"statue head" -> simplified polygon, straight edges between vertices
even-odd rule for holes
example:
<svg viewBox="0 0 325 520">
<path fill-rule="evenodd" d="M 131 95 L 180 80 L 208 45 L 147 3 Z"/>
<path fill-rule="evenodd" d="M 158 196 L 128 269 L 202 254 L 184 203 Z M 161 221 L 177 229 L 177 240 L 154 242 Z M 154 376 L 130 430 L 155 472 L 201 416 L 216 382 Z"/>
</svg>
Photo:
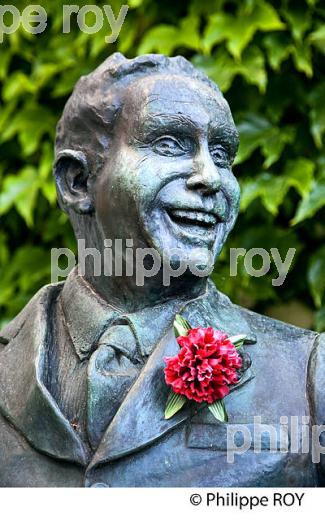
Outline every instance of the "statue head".
<svg viewBox="0 0 325 520">
<path fill-rule="evenodd" d="M 229 107 L 218 87 L 183 57 L 168 58 L 162 55 L 146 55 L 127 60 L 121 53 L 115 53 L 89 75 L 81 77 L 65 107 L 57 128 L 55 171 L 59 203 L 69 216 L 77 238 L 85 238 L 88 246 L 102 250 L 104 239 L 133 239 L 133 247 L 150 247 L 168 259 L 176 249 L 188 257 L 194 249 L 202 251 L 201 266 L 207 262 L 204 250 L 216 259 L 236 219 L 239 205 L 239 187 L 231 168 L 238 146 L 238 136 Z"/>
</svg>

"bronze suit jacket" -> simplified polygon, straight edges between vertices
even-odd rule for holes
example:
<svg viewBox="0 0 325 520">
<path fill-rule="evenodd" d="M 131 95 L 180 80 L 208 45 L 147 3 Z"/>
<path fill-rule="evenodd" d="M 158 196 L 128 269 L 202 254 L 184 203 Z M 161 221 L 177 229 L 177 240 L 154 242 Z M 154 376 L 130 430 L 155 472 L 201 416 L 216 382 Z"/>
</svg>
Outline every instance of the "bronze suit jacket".
<svg viewBox="0 0 325 520">
<path fill-rule="evenodd" d="M 155 345 L 143 369 L 108 426 L 95 452 L 89 452 L 45 386 L 43 380 L 47 350 L 50 346 L 53 309 L 64 286 L 60 283 L 44 287 L 0 334 L 0 487 L 29 486 L 51 487 L 68 486 L 106 487 L 257 486 L 315 486 L 323 484 L 324 456 L 312 456 L 312 449 L 294 421 L 305 422 L 304 435 L 311 431 L 313 424 L 325 424 L 325 336 L 265 317 L 236 306 L 209 283 L 209 289 L 205 295 L 187 304 L 182 311 L 192 326 L 213 326 L 230 334 L 247 333 L 245 348 L 251 357 L 252 365 L 241 382 L 225 399 L 235 445 L 243 446 L 244 432 L 251 440 L 240 455 L 233 450 L 233 462 L 229 461 L 227 425 L 219 423 L 206 408 L 187 405 L 171 419 L 164 420 L 164 409 L 168 393 L 163 374 L 165 356 L 175 355 L 179 350 L 169 321 L 162 320 L 163 325 L 153 325 Z M 259 425 L 260 436 L 255 437 L 256 421 Z M 274 441 L 269 433 L 270 426 L 277 436 Z"/>
</svg>

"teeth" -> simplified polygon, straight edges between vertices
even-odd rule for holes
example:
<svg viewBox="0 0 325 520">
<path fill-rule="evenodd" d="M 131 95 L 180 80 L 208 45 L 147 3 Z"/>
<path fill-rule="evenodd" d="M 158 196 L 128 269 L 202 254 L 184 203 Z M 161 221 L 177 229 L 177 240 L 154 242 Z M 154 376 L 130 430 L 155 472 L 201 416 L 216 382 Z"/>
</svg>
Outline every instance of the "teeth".
<svg viewBox="0 0 325 520">
<path fill-rule="evenodd" d="M 183 220 L 189 222 L 197 223 L 201 223 L 205 224 L 209 226 L 213 226 L 217 224 L 217 219 L 214 215 L 206 213 L 199 211 L 177 210 L 171 210 L 170 212 L 172 216 L 178 219 Z"/>
</svg>

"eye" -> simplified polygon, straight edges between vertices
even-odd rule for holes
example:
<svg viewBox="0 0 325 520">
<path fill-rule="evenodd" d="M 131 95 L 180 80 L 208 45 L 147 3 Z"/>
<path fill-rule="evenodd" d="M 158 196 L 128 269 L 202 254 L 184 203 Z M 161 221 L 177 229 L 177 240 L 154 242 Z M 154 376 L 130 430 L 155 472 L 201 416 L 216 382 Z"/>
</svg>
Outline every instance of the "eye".
<svg viewBox="0 0 325 520">
<path fill-rule="evenodd" d="M 229 154 L 223 145 L 219 144 L 215 144 L 217 145 L 212 145 L 210 148 L 210 153 L 212 158 L 215 163 L 216 164 L 222 167 L 229 167 L 230 163 L 230 159 Z"/>
<path fill-rule="evenodd" d="M 187 150 L 185 146 L 177 139 L 171 136 L 164 136 L 157 139 L 153 142 L 153 148 L 155 152 L 161 155 L 168 156 L 179 156 L 184 154 Z"/>
</svg>

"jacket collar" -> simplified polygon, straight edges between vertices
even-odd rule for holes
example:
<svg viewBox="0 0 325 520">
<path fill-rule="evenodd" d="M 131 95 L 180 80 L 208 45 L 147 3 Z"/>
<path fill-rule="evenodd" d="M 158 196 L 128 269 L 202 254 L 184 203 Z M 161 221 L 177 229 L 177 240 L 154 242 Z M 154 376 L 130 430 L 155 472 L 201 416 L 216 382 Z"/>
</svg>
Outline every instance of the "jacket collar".
<svg viewBox="0 0 325 520">
<path fill-rule="evenodd" d="M 107 429 L 88 469 L 90 470 L 99 465 L 129 454 L 154 442 L 169 431 L 185 421 L 191 414 L 191 407 L 187 405 L 178 413 L 168 420 L 164 420 L 164 409 L 169 390 L 164 381 L 164 356 L 175 356 L 179 349 L 172 328 L 161 341 L 149 358 L 147 363 L 140 375 L 123 402 L 114 418 Z"/>
<path fill-rule="evenodd" d="M 114 418 L 108 427 L 90 464 L 88 469 L 91 470 L 100 465 L 132 453 L 151 444 L 170 431 L 190 418 L 193 413 L 193 407 L 187 403 L 183 409 L 167 421 L 164 417 L 164 410 L 169 390 L 164 381 L 165 356 L 174 356 L 180 351 L 172 327 L 166 335 L 162 338 L 149 358 L 139 377 L 127 395 Z M 208 293 L 203 297 L 187 304 L 182 312 L 189 320 L 192 326 L 210 326 L 212 315 L 216 321 L 212 325 L 232 335 L 242 333 L 247 335 L 246 344 L 256 343 L 256 337 L 251 332 L 249 325 L 243 317 L 239 307 L 232 304 L 228 298 L 217 291 L 211 283 Z M 254 372 L 249 368 L 238 386 L 248 383 L 254 378 Z M 216 315 L 217 307 L 220 309 Z"/>
<path fill-rule="evenodd" d="M 27 439 L 33 447 L 58 459 L 75 462 L 81 465 L 87 465 L 90 455 L 78 436 L 62 413 L 43 383 L 43 377 L 47 345 L 51 334 L 51 316 L 55 302 L 62 288 L 62 284 L 45 287 L 36 295 L 23 312 L 24 319 L 17 318 L 19 326 L 6 346 L 0 348 L 0 411 Z M 172 325 L 174 314 L 178 309 L 171 305 L 169 314 L 164 316 L 162 321 L 169 317 L 163 326 L 157 326 L 157 321 L 151 322 L 152 337 L 148 337 L 144 332 L 144 314 L 129 315 L 125 317 L 137 332 L 144 349 L 152 350 L 153 342 L 156 347 L 150 355 L 145 366 L 108 427 L 90 465 L 92 467 L 135 451 L 151 443 L 189 418 L 191 414 L 191 407 L 187 406 L 170 420 L 164 420 L 164 407 L 169 390 L 164 383 L 163 372 L 165 356 L 174 356 L 178 351 L 178 346 L 173 333 Z M 201 297 L 187 304 L 182 311 L 190 321 L 192 326 L 206 326 L 210 324 L 232 334 L 240 332 L 249 333 L 249 326 L 236 306 L 210 286 L 209 290 Z M 215 322 L 211 324 L 211 318 L 215 315 L 218 306 L 220 314 Z M 156 315 L 167 312 L 165 308 L 155 310 Z M 99 317 L 100 324 L 107 320 L 103 313 Z M 235 329 L 227 331 L 227 325 L 232 322 Z M 87 323 L 92 326 L 93 320 Z M 223 311 L 226 316 L 223 321 Z"/>
<path fill-rule="evenodd" d="M 61 295 L 62 308 L 68 331 L 78 357 L 82 360 L 87 358 L 95 348 L 97 342 L 106 329 L 110 326 L 117 323 L 128 323 L 135 336 L 141 353 L 145 357 L 149 355 L 160 340 L 171 326 L 176 313 L 180 311 L 188 301 L 181 297 L 132 313 L 124 313 L 106 302 L 99 294 L 95 292 L 83 277 L 78 274 L 76 267 L 68 277 L 64 285 Z M 207 291 L 202 297 L 207 297 Z"/>
<path fill-rule="evenodd" d="M 33 299 L 23 311 L 25 318 L 20 324 L 19 332 L 11 338 L 7 346 L 0 351 L 0 411 L 27 439 L 33 447 L 58 459 L 75 462 L 81 465 L 86 465 L 88 455 L 81 441 L 66 418 L 62 414 L 58 406 L 42 382 L 44 369 L 47 339 L 50 332 L 48 317 L 51 313 L 53 304 L 61 288 L 61 284 L 44 287 Z M 21 322 L 20 315 L 17 322 Z"/>
<path fill-rule="evenodd" d="M 82 360 L 88 357 L 94 348 L 95 344 L 108 326 L 119 316 L 119 311 L 112 306 L 107 304 L 91 287 L 82 276 L 78 275 L 77 268 L 72 270 L 64 284 L 61 295 L 62 309 L 66 325 L 72 342 L 78 357 Z"/>
</svg>

